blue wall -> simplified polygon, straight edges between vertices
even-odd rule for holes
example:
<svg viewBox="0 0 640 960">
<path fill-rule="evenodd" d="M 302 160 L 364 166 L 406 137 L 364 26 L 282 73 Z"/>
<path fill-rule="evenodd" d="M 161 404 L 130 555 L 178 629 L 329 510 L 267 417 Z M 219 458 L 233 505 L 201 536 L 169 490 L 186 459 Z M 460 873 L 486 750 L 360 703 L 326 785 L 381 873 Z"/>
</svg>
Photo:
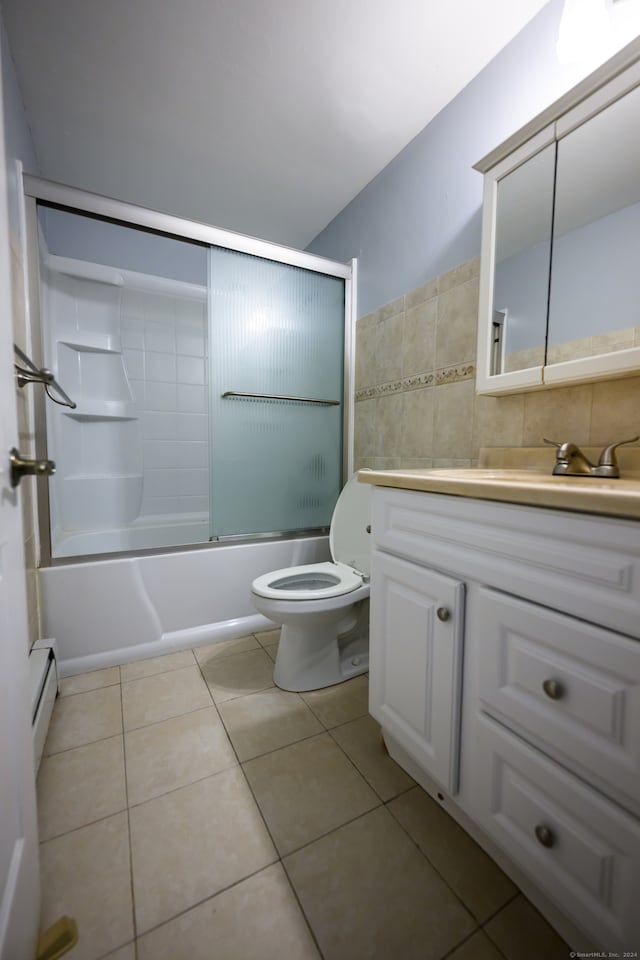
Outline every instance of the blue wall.
<svg viewBox="0 0 640 960">
<path fill-rule="evenodd" d="M 480 253 L 482 178 L 471 166 L 582 78 L 586 71 L 558 65 L 555 47 L 563 0 L 552 0 L 496 57 L 309 245 L 309 251 L 341 261 L 359 257 L 358 315 L 363 315 Z"/>
<path fill-rule="evenodd" d="M 17 182 L 14 159 L 21 159 L 25 172 L 35 174 L 39 172 L 32 139 L 26 117 L 4 26 L 0 14 L 0 34 L 4 123 L 4 140 L 8 167 L 7 174 L 8 205 L 10 228 L 18 234 L 19 226 L 19 199 L 22 192 L 22 184 Z"/>
</svg>

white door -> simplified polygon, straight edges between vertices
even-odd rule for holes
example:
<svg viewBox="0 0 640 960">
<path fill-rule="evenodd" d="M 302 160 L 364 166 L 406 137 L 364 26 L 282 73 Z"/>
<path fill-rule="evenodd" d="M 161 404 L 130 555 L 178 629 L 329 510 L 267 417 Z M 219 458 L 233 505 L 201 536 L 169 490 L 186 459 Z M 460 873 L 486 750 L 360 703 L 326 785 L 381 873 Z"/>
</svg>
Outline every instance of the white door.
<svg viewBox="0 0 640 960">
<path fill-rule="evenodd" d="M 12 363 L 12 334 L 6 191 L 6 164 L 4 149 L 0 144 L 0 960 L 34 960 L 39 918 L 39 881 L 36 814 L 28 671 L 28 649 L 22 520 L 18 492 L 10 487 L 9 449 L 17 444 L 16 402 Z M 0 98 L 0 132 L 3 129 Z"/>
<path fill-rule="evenodd" d="M 420 766 L 452 795 L 458 789 L 459 739 L 464 603 L 464 584 L 455 579 L 375 550 L 372 557 L 370 643 L 370 712 Z"/>
</svg>

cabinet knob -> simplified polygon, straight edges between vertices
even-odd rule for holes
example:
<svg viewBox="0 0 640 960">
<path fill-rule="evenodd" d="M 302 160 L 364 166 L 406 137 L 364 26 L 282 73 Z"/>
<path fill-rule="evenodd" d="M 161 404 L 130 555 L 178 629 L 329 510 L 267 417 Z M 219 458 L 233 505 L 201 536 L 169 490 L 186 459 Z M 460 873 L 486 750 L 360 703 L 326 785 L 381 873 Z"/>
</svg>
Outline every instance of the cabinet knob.
<svg viewBox="0 0 640 960">
<path fill-rule="evenodd" d="M 436 612 L 438 619 L 442 622 L 447 622 L 450 618 L 451 614 L 448 608 L 444 607 L 438 607 Z"/>
<path fill-rule="evenodd" d="M 547 848 L 552 848 L 556 842 L 556 838 L 552 830 L 545 825 L 540 824 L 535 827 L 535 835 L 540 844 Z"/>
<path fill-rule="evenodd" d="M 565 689 L 562 683 L 554 679 L 548 679 L 543 682 L 542 687 L 546 695 L 553 700 L 558 700 L 562 698 L 565 692 Z"/>
</svg>

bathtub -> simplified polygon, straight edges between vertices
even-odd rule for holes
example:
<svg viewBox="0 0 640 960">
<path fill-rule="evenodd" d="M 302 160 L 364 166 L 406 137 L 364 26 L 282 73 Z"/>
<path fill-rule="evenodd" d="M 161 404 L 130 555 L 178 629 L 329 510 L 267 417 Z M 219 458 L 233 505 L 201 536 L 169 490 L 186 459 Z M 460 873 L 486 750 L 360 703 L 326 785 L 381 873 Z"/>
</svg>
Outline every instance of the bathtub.
<svg viewBox="0 0 640 960">
<path fill-rule="evenodd" d="M 329 559 L 328 537 L 306 537 L 295 539 L 236 544 L 213 544 L 209 547 L 165 553 L 57 564 L 39 570 L 40 599 L 44 636 L 56 638 L 59 651 L 59 668 L 61 677 L 245 635 L 254 631 L 273 627 L 271 621 L 256 613 L 251 603 L 250 586 L 254 578 L 275 569 Z"/>
</svg>

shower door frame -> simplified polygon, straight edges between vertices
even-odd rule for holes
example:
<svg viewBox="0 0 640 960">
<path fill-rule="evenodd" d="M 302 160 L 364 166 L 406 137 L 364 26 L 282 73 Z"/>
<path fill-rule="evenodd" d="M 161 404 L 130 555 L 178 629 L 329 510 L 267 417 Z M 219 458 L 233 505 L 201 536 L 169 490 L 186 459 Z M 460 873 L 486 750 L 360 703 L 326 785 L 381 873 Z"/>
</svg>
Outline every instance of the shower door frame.
<svg viewBox="0 0 640 960">
<path fill-rule="evenodd" d="M 43 366 L 40 303 L 39 251 L 37 205 L 39 201 L 111 220 L 211 246 L 221 247 L 343 279 L 345 284 L 343 399 L 343 442 L 342 446 L 343 484 L 353 473 L 353 441 L 355 398 L 355 343 L 357 262 L 355 258 L 345 264 L 289 247 L 223 229 L 200 222 L 163 213 L 23 173 L 24 208 L 27 254 L 24 265 L 27 272 L 28 309 L 35 363 Z M 56 558 L 52 557 L 48 484 L 39 484 L 37 504 L 40 559 L 40 566 L 46 566 L 153 553 L 163 553 L 215 547 L 216 541 L 173 546 Z M 47 445 L 45 399 L 43 390 L 34 394 L 35 445 L 37 458 L 48 458 Z M 287 532 L 279 535 L 286 537 L 296 536 L 295 532 Z M 299 533 L 307 535 L 315 531 L 305 531 Z"/>
</svg>

